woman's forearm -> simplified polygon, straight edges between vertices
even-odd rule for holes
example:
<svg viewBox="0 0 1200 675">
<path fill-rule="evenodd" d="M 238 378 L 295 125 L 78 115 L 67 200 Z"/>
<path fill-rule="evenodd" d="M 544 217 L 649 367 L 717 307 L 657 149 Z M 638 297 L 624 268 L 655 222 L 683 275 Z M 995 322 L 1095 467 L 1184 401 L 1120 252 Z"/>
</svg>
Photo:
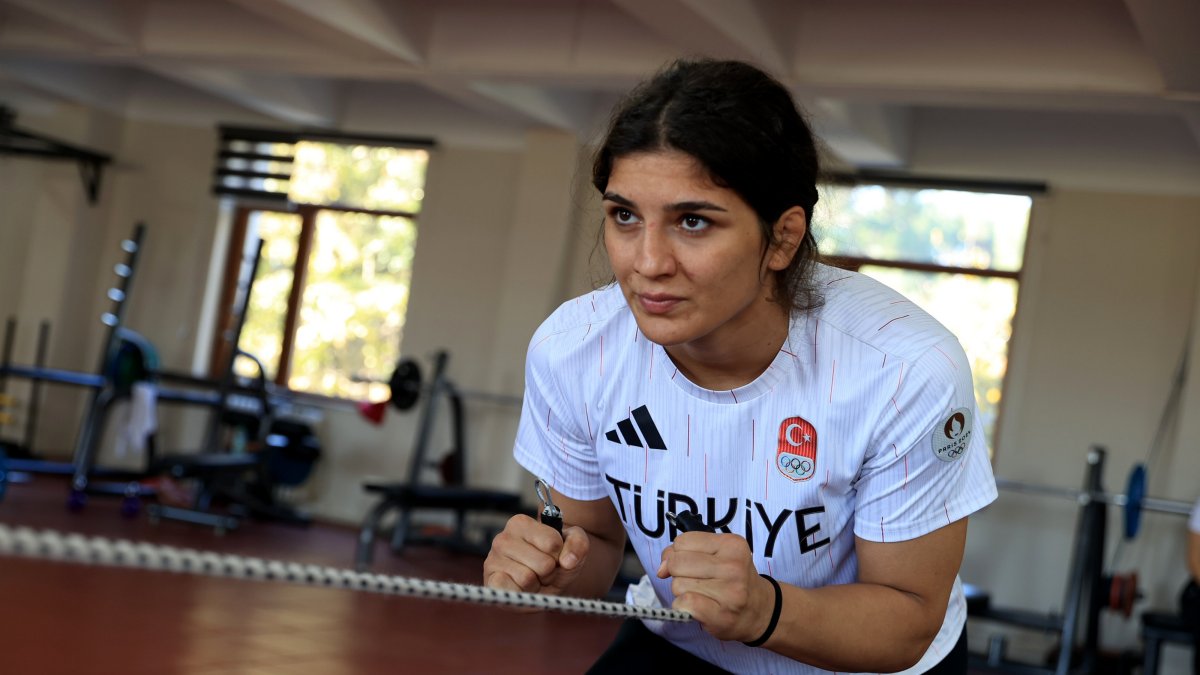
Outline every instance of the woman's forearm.
<svg viewBox="0 0 1200 675">
<path fill-rule="evenodd" d="M 882 585 L 857 583 L 811 589 L 783 585 L 783 609 L 778 627 L 764 647 L 788 657 L 828 670 L 846 672 L 893 672 L 910 667 L 919 660 L 940 629 L 946 606 L 934 607 L 915 595 Z"/>
</svg>

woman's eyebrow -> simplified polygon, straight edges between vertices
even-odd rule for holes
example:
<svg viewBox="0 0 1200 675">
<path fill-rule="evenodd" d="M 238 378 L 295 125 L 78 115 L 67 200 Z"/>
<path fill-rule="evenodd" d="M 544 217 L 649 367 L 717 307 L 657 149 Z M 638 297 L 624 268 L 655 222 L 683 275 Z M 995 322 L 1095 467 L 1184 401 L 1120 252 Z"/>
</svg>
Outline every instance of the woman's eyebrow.
<svg viewBox="0 0 1200 675">
<path fill-rule="evenodd" d="M 700 211 L 715 211 L 724 212 L 728 210 L 713 203 L 701 200 L 685 201 L 666 205 L 665 210 L 673 212 Z M 610 201 L 619 205 L 632 208 L 636 206 L 634 202 L 614 192 L 606 192 L 603 196 L 603 200 Z"/>
<path fill-rule="evenodd" d="M 667 205 L 666 210 L 675 212 L 692 211 L 716 211 L 725 212 L 726 209 L 710 202 L 704 201 L 685 201 Z"/>
</svg>

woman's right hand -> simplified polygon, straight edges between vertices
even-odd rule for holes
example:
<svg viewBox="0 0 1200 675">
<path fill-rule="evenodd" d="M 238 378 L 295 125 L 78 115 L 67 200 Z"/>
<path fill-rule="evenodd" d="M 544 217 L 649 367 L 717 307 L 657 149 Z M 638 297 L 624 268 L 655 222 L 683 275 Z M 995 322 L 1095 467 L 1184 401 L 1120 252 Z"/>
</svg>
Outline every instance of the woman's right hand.
<svg viewBox="0 0 1200 675">
<path fill-rule="evenodd" d="M 555 529 L 540 523 L 528 516 L 519 514 L 512 517 L 501 532 L 493 540 L 491 549 L 484 563 L 483 577 L 485 586 L 499 589 L 560 595 L 569 587 L 583 568 L 590 546 L 589 537 L 584 529 L 574 526 L 564 528 L 562 537 Z"/>
</svg>

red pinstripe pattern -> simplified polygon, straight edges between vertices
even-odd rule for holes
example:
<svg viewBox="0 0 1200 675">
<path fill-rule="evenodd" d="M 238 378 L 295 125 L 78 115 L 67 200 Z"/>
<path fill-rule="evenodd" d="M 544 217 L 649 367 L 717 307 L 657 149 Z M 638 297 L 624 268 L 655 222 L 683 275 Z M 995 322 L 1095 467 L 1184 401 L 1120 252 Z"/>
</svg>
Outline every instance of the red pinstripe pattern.
<svg viewBox="0 0 1200 675">
<path fill-rule="evenodd" d="M 889 325 L 894 322 L 902 319 L 907 318 L 912 315 L 905 315 L 897 317 L 890 320 L 881 326 L 877 331 L 877 332 L 881 331 Z"/>
<path fill-rule="evenodd" d="M 955 370 L 957 371 L 958 369 L 952 358 L 948 355 L 942 350 L 935 345 L 934 349 L 941 353 Z"/>
<path fill-rule="evenodd" d="M 650 353 L 649 374 L 648 381 L 652 382 L 653 378 L 654 364 L 654 350 L 652 344 L 648 343 L 650 346 Z"/>
<path fill-rule="evenodd" d="M 769 494 L 770 474 L 772 466 L 772 462 L 768 461 L 764 461 L 764 501 L 769 498 Z"/>
<path fill-rule="evenodd" d="M 903 380 L 904 368 L 905 363 L 902 363 L 899 375 L 897 387 L 895 391 L 891 400 L 896 409 L 898 414 L 901 412 L 896 399 L 902 385 Z"/>
<path fill-rule="evenodd" d="M 595 440 L 592 429 L 590 425 L 590 415 L 588 411 L 588 405 L 585 403 L 583 406 L 585 414 L 585 419 L 587 423 L 589 436 L 589 440 L 593 441 Z"/>
<path fill-rule="evenodd" d="M 836 380 L 837 364 L 837 360 L 834 358 L 832 368 L 831 382 L 829 396 L 829 402 L 832 403 L 832 397 Z"/>
<path fill-rule="evenodd" d="M 531 350 L 536 349 L 552 337 L 558 333 L 548 335 L 541 340 L 535 344 Z"/>
</svg>

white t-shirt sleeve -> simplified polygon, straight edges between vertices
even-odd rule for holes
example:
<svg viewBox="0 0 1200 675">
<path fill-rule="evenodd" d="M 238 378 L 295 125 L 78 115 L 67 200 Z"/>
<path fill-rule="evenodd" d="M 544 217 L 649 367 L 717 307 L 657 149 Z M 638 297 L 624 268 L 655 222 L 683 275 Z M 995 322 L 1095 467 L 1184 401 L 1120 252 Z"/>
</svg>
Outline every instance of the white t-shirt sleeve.
<svg viewBox="0 0 1200 675">
<path fill-rule="evenodd" d="M 565 345 L 579 343 L 577 331 L 554 329 L 548 319 L 534 335 L 527 352 L 525 371 L 525 389 L 522 411 L 515 443 L 514 456 L 517 462 L 536 476 L 548 482 L 555 490 L 572 499 L 583 500 L 603 499 L 608 496 L 602 471 L 599 466 L 591 434 L 579 421 L 587 414 L 587 403 L 581 395 L 566 395 L 560 379 L 574 379 L 574 390 L 579 391 L 579 373 L 572 372 L 572 355 Z"/>
<path fill-rule="evenodd" d="M 883 410 L 855 485 L 857 491 L 855 534 L 864 539 L 881 542 L 910 540 L 938 529 L 977 511 L 998 496 L 982 428 L 979 424 L 969 363 L 958 341 L 952 338 L 939 342 L 913 363 L 905 363 L 899 388 Z"/>
<path fill-rule="evenodd" d="M 1194 533 L 1200 534 L 1200 498 L 1194 505 L 1190 515 L 1189 524 L 1189 530 Z"/>
</svg>

